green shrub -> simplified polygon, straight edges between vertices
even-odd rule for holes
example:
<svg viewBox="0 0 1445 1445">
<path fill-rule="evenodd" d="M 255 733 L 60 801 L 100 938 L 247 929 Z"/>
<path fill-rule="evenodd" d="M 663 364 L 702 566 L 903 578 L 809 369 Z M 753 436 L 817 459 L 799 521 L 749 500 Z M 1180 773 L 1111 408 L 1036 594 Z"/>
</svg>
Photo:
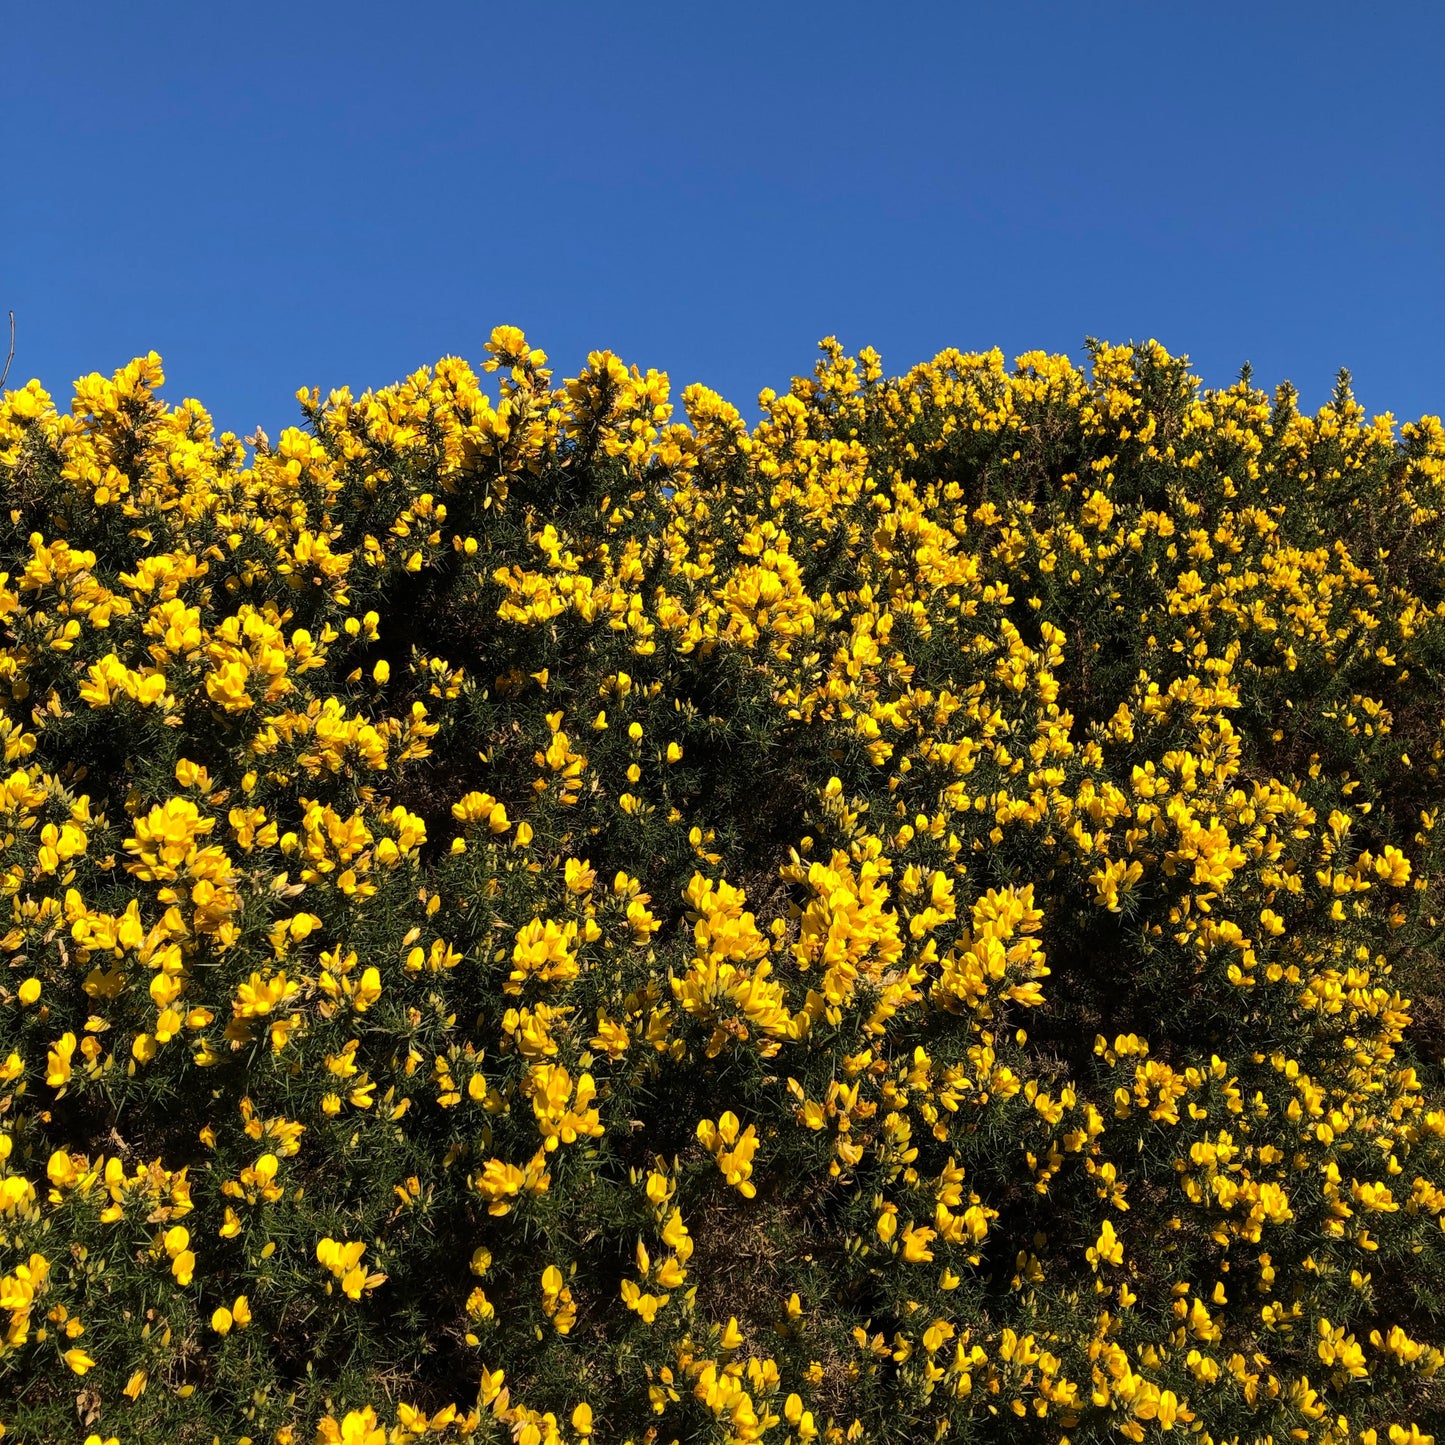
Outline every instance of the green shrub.
<svg viewBox="0 0 1445 1445">
<path fill-rule="evenodd" d="M 158 357 L 80 381 L 68 416 L 33 382 L 0 404 L 0 872 L 7 909 L 0 1010 L 0 1419 L 27 1441 L 726 1441 L 1113 1440 L 1416 1442 L 1444 1408 L 1445 1158 L 1439 813 L 1445 786 L 1445 430 L 1364 417 L 1346 385 L 1312 418 L 1287 388 L 1205 391 L 1163 348 L 1093 346 L 1091 374 L 1058 357 L 944 354 L 895 380 L 828 340 L 814 376 L 764 397 L 757 427 L 701 386 L 673 421 L 667 379 L 600 353 L 561 387 L 516 330 L 499 327 L 488 347 L 498 395 L 454 358 L 378 393 L 300 393 L 305 429 L 219 441 L 199 404 L 163 405 Z"/>
</svg>

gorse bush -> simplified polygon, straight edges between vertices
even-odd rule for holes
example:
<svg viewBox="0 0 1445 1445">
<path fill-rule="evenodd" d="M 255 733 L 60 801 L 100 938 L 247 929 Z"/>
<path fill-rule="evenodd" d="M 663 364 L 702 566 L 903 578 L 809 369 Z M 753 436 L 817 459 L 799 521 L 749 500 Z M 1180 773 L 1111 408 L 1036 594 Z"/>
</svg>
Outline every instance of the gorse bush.
<svg viewBox="0 0 1445 1445">
<path fill-rule="evenodd" d="M 666 378 L 600 353 L 562 386 L 514 328 L 488 344 L 496 393 L 454 358 L 375 394 L 301 392 L 304 427 L 242 445 L 193 402 L 164 406 L 158 357 L 80 381 L 67 415 L 33 382 L 0 405 L 0 879 L 0 1419 L 24 1442 L 849 1441 L 1420 1442 L 1445 1409 L 1445 990 L 1439 973 L 1445 756 L 1445 430 L 1364 417 L 1346 385 L 1312 418 L 1287 386 L 1206 391 L 1162 348 L 1093 345 L 1090 372 L 1053 356 L 946 353 L 896 379 L 836 344 L 749 428 L 719 395 L 691 386 L 675 421 Z"/>
</svg>

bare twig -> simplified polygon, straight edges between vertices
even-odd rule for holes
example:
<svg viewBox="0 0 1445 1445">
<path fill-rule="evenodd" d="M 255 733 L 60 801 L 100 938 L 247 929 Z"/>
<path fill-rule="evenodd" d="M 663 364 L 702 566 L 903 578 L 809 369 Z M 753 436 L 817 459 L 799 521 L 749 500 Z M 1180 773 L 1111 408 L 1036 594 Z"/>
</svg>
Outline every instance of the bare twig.
<svg viewBox="0 0 1445 1445">
<path fill-rule="evenodd" d="M 0 386 L 4 386 L 4 380 L 10 373 L 10 364 L 14 359 L 14 313 L 13 310 L 10 314 L 10 353 L 4 360 L 4 370 L 0 372 Z"/>
<path fill-rule="evenodd" d="M 9 313 L 9 350 L 3 371 L 0 371 L 0 388 L 3 388 L 6 379 L 15 353 L 15 315 L 12 309 Z"/>
</svg>

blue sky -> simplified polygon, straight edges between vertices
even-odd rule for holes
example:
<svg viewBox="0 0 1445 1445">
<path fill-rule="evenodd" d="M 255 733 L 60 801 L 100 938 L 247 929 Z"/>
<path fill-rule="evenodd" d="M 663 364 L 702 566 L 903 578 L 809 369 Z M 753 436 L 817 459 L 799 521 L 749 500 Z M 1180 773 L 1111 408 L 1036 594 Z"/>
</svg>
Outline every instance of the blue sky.
<svg viewBox="0 0 1445 1445">
<path fill-rule="evenodd" d="M 1228 385 L 1248 358 L 1263 385 L 1287 377 L 1317 406 L 1347 364 L 1365 408 L 1406 417 L 1445 410 L 1445 112 L 1439 82 L 1445 11 L 1436 1 L 1269 3 L 724 4 L 253 3 L 224 6 L 128 2 L 7 7 L 3 32 L 6 145 L 0 244 L 0 309 L 18 313 L 13 386 L 34 375 L 61 398 L 74 378 L 154 348 L 166 359 L 168 397 L 198 396 L 225 429 L 276 431 L 297 421 L 297 386 L 379 386 L 450 353 L 478 362 L 493 324 L 519 324 L 567 376 L 597 347 L 717 388 L 753 416 L 757 391 L 811 368 L 821 336 L 878 348 L 890 373 L 946 348 L 1082 352 L 1083 338 L 1159 339 L 1212 384 Z"/>
</svg>

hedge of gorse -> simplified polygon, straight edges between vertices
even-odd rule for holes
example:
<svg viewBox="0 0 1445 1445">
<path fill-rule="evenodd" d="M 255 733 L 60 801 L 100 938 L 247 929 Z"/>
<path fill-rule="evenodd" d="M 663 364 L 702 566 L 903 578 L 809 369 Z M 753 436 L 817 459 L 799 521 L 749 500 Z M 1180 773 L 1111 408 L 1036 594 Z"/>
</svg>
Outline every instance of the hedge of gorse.
<svg viewBox="0 0 1445 1445">
<path fill-rule="evenodd" d="M 1445 991 L 1439 968 L 1445 741 L 1445 430 L 1364 416 L 1348 388 L 1309 417 L 1288 386 L 1207 391 L 1163 347 L 1090 345 L 1089 371 L 1056 356 L 945 353 L 895 379 L 829 340 L 814 375 L 763 397 L 757 426 L 701 385 L 670 404 L 668 379 L 600 353 L 560 386 L 514 327 L 487 345 L 496 390 L 452 357 L 374 394 L 300 392 L 302 429 L 219 439 L 198 402 L 164 405 L 157 356 L 80 380 L 65 414 L 34 381 L 0 404 L 0 1415 L 7 1440 L 117 1442 L 545 1442 L 1288 1441 L 1420 1445 L 1445 1414 Z"/>
</svg>

